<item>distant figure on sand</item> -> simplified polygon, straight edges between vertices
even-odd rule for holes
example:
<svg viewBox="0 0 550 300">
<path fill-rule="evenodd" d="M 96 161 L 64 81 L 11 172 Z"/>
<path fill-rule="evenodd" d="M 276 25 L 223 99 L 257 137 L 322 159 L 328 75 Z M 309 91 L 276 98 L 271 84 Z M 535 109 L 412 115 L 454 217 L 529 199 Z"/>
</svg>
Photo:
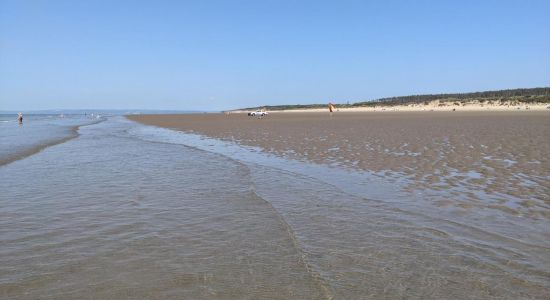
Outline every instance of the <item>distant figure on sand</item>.
<svg viewBox="0 0 550 300">
<path fill-rule="evenodd" d="M 328 106 L 330 114 L 331 113 L 332 113 L 335 108 L 333 104 L 329 102 Z"/>
<path fill-rule="evenodd" d="M 22 124 L 23 122 L 23 115 L 20 111 L 18 114 L 18 120 L 19 124 Z"/>
</svg>

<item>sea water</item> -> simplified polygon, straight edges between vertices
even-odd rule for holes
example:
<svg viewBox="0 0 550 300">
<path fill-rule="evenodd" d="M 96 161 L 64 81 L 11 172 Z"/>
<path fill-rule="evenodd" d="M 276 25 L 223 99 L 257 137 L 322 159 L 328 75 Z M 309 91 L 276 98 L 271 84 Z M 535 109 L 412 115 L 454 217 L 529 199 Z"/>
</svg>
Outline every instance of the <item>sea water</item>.
<svg viewBox="0 0 550 300">
<path fill-rule="evenodd" d="M 82 118 L 74 122 L 54 121 L 45 143 L 35 130 L 53 122 L 27 119 L 22 126 L 6 122 L 9 127 L 2 127 L 2 156 L 12 156 L 13 149 L 27 149 L 37 144 L 50 145 L 23 157 L 5 159 L 0 171 L 0 297 L 23 299 L 185 298 L 192 299 L 363 299 L 398 298 L 431 299 L 545 298 L 550 276 L 548 221 L 481 211 L 464 215 L 434 207 L 426 200 L 434 191 L 404 189 L 408 182 L 387 181 L 379 174 L 290 160 L 265 153 L 257 149 L 211 139 L 201 136 L 141 125 L 118 116 L 98 123 Z"/>
<path fill-rule="evenodd" d="M 90 124 L 101 120 L 101 117 L 91 115 L 71 114 L 66 115 L 62 114 L 53 114 L 25 114 L 23 117 L 23 122 L 19 122 L 16 114 L 0 114 L 0 165 L 22 158 L 37 152 L 44 148 L 64 141 L 77 136 L 77 130 L 79 125 Z"/>
</svg>

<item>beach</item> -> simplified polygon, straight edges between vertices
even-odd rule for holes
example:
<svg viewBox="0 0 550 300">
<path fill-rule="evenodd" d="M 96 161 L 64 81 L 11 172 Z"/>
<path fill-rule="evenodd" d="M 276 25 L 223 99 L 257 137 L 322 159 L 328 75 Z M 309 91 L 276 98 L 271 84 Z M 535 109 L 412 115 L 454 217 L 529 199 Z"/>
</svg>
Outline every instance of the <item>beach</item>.
<svg viewBox="0 0 550 300">
<path fill-rule="evenodd" d="M 242 114 L 203 114 L 108 116 L 93 120 L 82 116 L 31 116 L 20 127 L 12 117 L 0 125 L 1 134 L 25 142 L 15 147 L 3 147 L 0 169 L 0 274 L 0 297 L 8 299 L 128 299 L 133 298 L 188 299 L 443 299 L 545 299 L 550 284 L 548 170 L 548 112 L 525 111 L 494 113 L 429 112 L 323 113 L 274 113 L 260 119 Z M 37 135 L 33 128 L 45 128 Z M 13 156 L 25 149 L 25 155 Z"/>
<path fill-rule="evenodd" d="M 485 99 L 478 100 L 458 101 L 452 101 L 448 99 L 428 101 L 421 103 L 400 104 L 394 103 L 372 103 L 368 106 L 334 106 L 334 110 L 340 112 L 356 113 L 361 112 L 446 112 L 454 111 L 463 112 L 484 112 L 529 111 L 546 111 L 550 110 L 550 104 L 539 102 L 532 102 L 528 103 L 516 101 L 493 101 Z M 326 112 L 328 108 L 315 108 L 299 109 L 301 108 L 273 110 L 270 113 L 311 113 L 315 112 L 320 113 Z M 227 111 L 227 113 L 246 113 L 252 110 L 235 109 Z"/>
<path fill-rule="evenodd" d="M 549 217 L 547 207 L 550 202 L 550 183 L 548 179 L 550 161 L 544 153 L 550 153 L 550 143 L 546 137 L 550 136 L 550 111 L 510 112 L 341 112 L 330 115 L 326 112 L 313 112 L 272 113 L 261 120 L 244 114 L 216 114 L 141 116 L 129 116 L 129 118 L 145 124 L 192 132 L 249 146 L 258 146 L 266 152 L 289 158 L 373 172 L 391 180 L 410 179 L 409 189 L 439 189 L 451 192 L 456 196 L 454 201 L 440 200 L 439 204 L 464 207 L 490 207 L 514 214 Z"/>
<path fill-rule="evenodd" d="M 329 287 L 330 295 L 339 298 L 373 298 L 388 297 L 476 299 L 495 298 L 544 298 L 540 293 L 548 287 L 550 261 L 547 229 L 550 221 L 550 161 L 545 153 L 550 151 L 550 115 L 549 111 L 393 112 L 320 112 L 314 111 L 270 113 L 262 118 L 248 116 L 244 113 L 128 116 L 131 120 L 159 128 L 152 136 L 179 130 L 178 141 L 199 149 L 213 152 L 239 160 L 250 168 L 256 191 L 278 211 L 296 237 L 309 265 Z"/>
<path fill-rule="evenodd" d="M 550 1 L 194 1 L 0 1 L 0 300 L 190 299 L 195 300 L 395 300 L 550 300 L 550 8 Z"/>
<path fill-rule="evenodd" d="M 274 298 L 322 299 L 326 293 L 323 285 L 308 268 L 285 223 L 269 204 L 250 190 L 249 169 L 239 162 L 215 154 L 165 142 L 149 142 L 139 132 L 143 127 L 116 116 L 92 122 L 87 118 L 76 116 L 71 123 L 54 116 L 31 117 L 20 127 L 6 123 L 0 127 L 2 134 L 15 130 L 18 138 L 32 140 L 32 122 L 67 132 L 60 142 L 45 144 L 39 139 L 28 149 L 42 148 L 16 160 L 4 160 L 0 168 L 0 245 L 0 299 L 129 299 L 142 298 L 181 299 L 199 299 Z"/>
</svg>

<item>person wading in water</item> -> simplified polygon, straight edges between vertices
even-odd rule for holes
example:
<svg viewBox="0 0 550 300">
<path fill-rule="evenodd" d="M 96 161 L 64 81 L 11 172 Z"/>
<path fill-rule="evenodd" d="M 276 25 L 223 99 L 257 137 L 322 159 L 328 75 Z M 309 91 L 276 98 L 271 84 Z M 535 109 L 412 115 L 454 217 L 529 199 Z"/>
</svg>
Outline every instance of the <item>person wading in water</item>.
<svg viewBox="0 0 550 300">
<path fill-rule="evenodd" d="M 19 124 L 22 124 L 23 122 L 23 115 L 20 111 L 18 114 L 18 120 Z"/>
</svg>

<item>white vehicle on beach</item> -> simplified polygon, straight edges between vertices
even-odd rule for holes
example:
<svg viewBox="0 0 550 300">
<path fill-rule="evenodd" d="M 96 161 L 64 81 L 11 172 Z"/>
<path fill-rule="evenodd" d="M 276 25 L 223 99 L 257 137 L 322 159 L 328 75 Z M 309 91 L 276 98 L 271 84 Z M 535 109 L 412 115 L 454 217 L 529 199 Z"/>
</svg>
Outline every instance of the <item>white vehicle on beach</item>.
<svg viewBox="0 0 550 300">
<path fill-rule="evenodd" d="M 255 116 L 262 117 L 267 115 L 268 113 L 267 111 L 257 110 L 253 112 L 249 112 L 248 115 L 249 116 Z"/>
</svg>

